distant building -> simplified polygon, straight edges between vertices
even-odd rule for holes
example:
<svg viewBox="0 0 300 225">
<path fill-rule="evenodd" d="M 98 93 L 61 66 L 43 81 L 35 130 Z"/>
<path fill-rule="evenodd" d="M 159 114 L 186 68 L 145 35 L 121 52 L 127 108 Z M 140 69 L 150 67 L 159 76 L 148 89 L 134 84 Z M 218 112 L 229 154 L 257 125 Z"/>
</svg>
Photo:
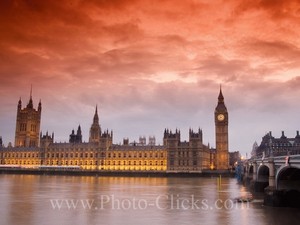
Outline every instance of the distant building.
<svg viewBox="0 0 300 225">
<path fill-rule="evenodd" d="M 30 94 L 30 98 L 26 108 L 22 109 L 21 98 L 18 103 L 17 114 L 15 140 L 15 146 L 2 147 L 2 138 L 0 138 L 0 164 L 7 165 L 19 165 L 23 167 L 56 166 L 78 166 L 82 169 L 117 171 L 154 171 L 177 172 L 199 172 L 209 169 L 228 169 L 229 164 L 228 157 L 228 113 L 224 102 L 224 98 L 221 89 L 218 98 L 218 104 L 215 110 L 216 144 L 216 149 L 211 149 L 209 145 L 203 144 L 203 131 L 199 128 L 197 131 L 189 130 L 189 141 L 181 141 L 181 132 L 177 128 L 174 132 L 166 128 L 163 134 L 163 145 L 156 145 L 156 140 L 154 136 L 150 136 L 147 145 L 145 136 L 140 136 L 139 141 L 130 143 L 128 138 L 123 140 L 123 144 L 113 144 L 113 132 L 108 130 L 102 131 L 99 121 L 98 110 L 97 105 L 89 133 L 89 142 L 83 142 L 81 127 L 79 124 L 76 134 L 72 129 L 68 143 L 56 143 L 54 140 L 54 132 L 50 135 L 40 133 L 41 110 L 41 100 L 36 111 L 33 106 L 32 91 Z"/>
<path fill-rule="evenodd" d="M 237 163 L 241 158 L 240 153 L 239 151 L 234 151 L 236 152 L 229 152 L 229 165 L 231 168 L 235 167 Z"/>
<path fill-rule="evenodd" d="M 254 143 L 253 148 L 251 154 L 252 157 L 264 157 L 262 156 L 268 157 L 272 155 L 275 156 L 289 155 L 300 154 L 300 138 L 299 131 L 296 132 L 296 136 L 291 138 L 286 137 L 283 130 L 282 130 L 282 134 L 280 138 L 276 138 L 272 136 L 272 132 L 270 132 L 263 136 L 262 139 L 261 144 L 258 146 L 256 142 Z"/>
</svg>

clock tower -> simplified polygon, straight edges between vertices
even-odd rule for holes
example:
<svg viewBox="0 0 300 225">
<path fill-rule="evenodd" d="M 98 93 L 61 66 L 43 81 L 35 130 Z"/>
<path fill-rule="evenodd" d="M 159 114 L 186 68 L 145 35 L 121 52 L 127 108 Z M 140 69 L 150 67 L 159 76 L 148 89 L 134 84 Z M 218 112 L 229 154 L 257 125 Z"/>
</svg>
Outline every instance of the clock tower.
<svg viewBox="0 0 300 225">
<path fill-rule="evenodd" d="M 228 114 L 227 109 L 225 105 L 221 87 L 220 88 L 220 92 L 218 98 L 218 103 L 215 109 L 215 126 L 216 148 L 216 169 L 219 170 L 227 170 L 229 166 L 229 162 L 228 143 Z"/>
</svg>

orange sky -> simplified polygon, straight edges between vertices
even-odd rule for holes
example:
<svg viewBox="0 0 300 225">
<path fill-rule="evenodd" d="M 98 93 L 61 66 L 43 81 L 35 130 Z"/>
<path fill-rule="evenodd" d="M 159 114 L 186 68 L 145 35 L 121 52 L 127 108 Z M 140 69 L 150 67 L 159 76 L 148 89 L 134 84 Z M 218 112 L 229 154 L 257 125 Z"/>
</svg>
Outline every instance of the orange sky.
<svg viewBox="0 0 300 225">
<path fill-rule="evenodd" d="M 214 147 L 214 123 L 213 114 L 217 99 L 219 84 L 222 83 L 226 103 L 230 114 L 230 151 L 238 150 L 243 153 L 250 152 L 254 141 L 260 141 L 265 132 L 272 130 L 275 136 L 280 136 L 281 130 L 285 130 L 288 136 L 294 136 L 299 127 L 300 67 L 300 1 L 284 0 L 164 0 L 157 1 L 139 0 L 41 1 L 37 0 L 17 1 L 1 0 L 0 5 L 0 90 L 1 97 L 0 120 L 0 132 L 5 144 L 14 139 L 16 108 L 19 97 L 23 98 L 23 106 L 27 103 L 31 83 L 33 87 L 33 96 L 35 105 L 42 99 L 43 108 L 42 119 L 42 131 L 55 131 L 57 141 L 67 141 L 71 130 L 81 124 L 86 142 L 94 111 L 95 105 L 98 104 L 101 125 L 103 129 L 113 129 L 115 143 L 120 142 L 124 136 L 136 141 L 140 135 L 155 135 L 158 143 L 162 143 L 163 128 L 181 129 L 182 139 L 187 139 L 188 127 L 204 129 L 204 142 L 210 142 Z"/>
</svg>

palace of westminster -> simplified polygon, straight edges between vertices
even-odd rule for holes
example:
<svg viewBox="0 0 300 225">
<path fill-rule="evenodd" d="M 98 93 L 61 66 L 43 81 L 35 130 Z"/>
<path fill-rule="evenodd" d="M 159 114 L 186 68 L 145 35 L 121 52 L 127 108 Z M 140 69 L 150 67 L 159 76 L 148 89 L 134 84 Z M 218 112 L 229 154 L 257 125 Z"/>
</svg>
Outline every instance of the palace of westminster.
<svg viewBox="0 0 300 225">
<path fill-rule="evenodd" d="M 189 141 L 181 141 L 180 129 L 173 132 L 168 129 L 164 129 L 163 140 L 163 145 L 155 145 L 155 137 L 149 137 L 148 144 L 145 137 L 141 137 L 138 143 L 129 143 L 129 139 L 124 139 L 122 145 L 113 144 L 113 132 L 107 130 L 103 131 L 100 126 L 98 114 L 96 106 L 93 122 L 90 128 L 89 138 L 89 142 L 83 142 L 82 139 L 81 127 L 79 126 L 76 133 L 74 129 L 70 135 L 68 143 L 56 143 L 54 140 L 54 132 L 50 136 L 47 131 L 46 135 L 40 132 L 40 126 L 42 105 L 40 101 L 37 110 L 33 107 L 32 93 L 26 107 L 22 109 L 22 103 L 21 98 L 18 102 L 14 146 L 10 145 L 5 148 L 0 137 L 0 165 L 8 166 L 15 165 L 26 168 L 53 167 L 77 167 L 84 170 L 115 171 L 146 171 L 169 172 L 200 172 L 211 169 L 226 170 L 229 168 L 228 135 L 228 112 L 226 108 L 221 88 L 215 110 L 215 123 L 216 149 L 213 149 L 203 143 L 203 137 L 201 128 L 197 131 L 189 130 Z"/>
</svg>

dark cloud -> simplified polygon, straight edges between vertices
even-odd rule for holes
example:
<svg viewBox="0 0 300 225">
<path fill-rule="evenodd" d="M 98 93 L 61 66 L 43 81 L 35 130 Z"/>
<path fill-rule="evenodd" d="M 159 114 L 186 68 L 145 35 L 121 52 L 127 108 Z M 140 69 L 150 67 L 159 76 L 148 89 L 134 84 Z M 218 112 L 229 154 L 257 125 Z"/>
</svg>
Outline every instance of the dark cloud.
<svg viewBox="0 0 300 225">
<path fill-rule="evenodd" d="M 294 19 L 300 16 L 300 5 L 299 1 L 295 0 L 247 0 L 241 2 L 236 9 L 236 12 L 245 12 L 251 10 L 264 10 L 272 19 L 276 20 L 280 20 L 289 18 Z"/>
</svg>

